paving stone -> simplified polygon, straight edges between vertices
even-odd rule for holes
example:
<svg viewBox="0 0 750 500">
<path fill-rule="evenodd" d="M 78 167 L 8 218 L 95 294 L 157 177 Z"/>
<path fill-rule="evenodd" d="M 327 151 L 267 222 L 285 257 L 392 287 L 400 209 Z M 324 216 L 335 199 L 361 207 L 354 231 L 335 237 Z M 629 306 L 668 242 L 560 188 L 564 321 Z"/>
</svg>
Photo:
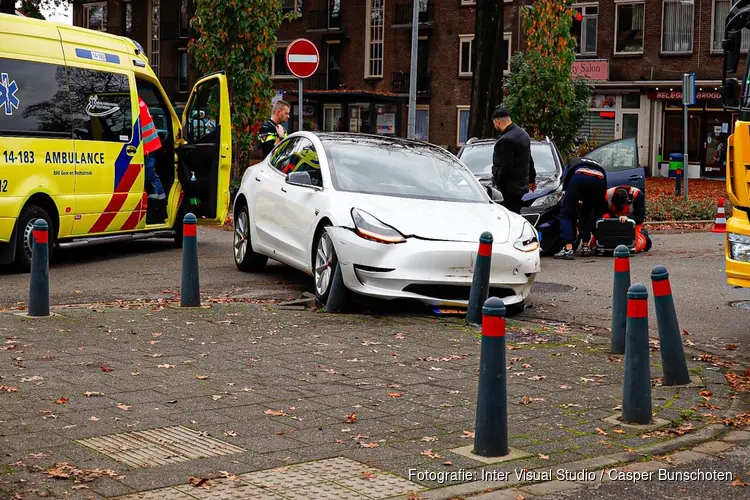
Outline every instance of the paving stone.
<svg viewBox="0 0 750 500">
<path fill-rule="evenodd" d="M 722 440 L 728 442 L 739 442 L 750 441 L 750 431 L 731 431 L 722 437 Z"/>
<path fill-rule="evenodd" d="M 705 454 L 711 455 L 715 455 L 729 450 L 734 447 L 734 445 L 726 442 L 718 441 L 712 441 L 697 446 L 692 449 L 692 451 Z"/>
<path fill-rule="evenodd" d="M 308 500 L 312 499 L 327 500 L 351 499 L 353 500 L 368 499 L 369 497 L 334 483 L 321 483 L 300 488 L 288 490 L 284 492 L 284 498 L 291 500 Z"/>
<path fill-rule="evenodd" d="M 275 494 L 275 493 L 239 480 L 225 479 L 209 479 L 210 488 L 196 487 L 192 485 L 188 485 L 176 487 L 174 489 L 196 498 L 204 500 L 267 500 L 274 500 L 283 498 Z"/>
<path fill-rule="evenodd" d="M 520 490 L 534 495 L 550 495 L 566 491 L 577 489 L 582 486 L 578 483 L 566 481 L 558 481 L 556 480 L 533 485 L 521 487 Z"/>
<path fill-rule="evenodd" d="M 676 461 L 675 464 L 679 466 L 679 465 L 689 463 L 698 460 L 702 459 L 707 458 L 707 454 L 700 453 L 690 450 L 683 450 L 669 455 L 670 458 Z"/>
</svg>

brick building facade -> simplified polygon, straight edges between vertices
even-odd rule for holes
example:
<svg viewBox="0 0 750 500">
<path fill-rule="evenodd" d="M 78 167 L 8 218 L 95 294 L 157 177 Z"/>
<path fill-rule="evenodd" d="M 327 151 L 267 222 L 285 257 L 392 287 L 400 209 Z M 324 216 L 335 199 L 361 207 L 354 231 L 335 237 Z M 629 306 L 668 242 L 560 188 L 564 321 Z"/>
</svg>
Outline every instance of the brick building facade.
<svg viewBox="0 0 750 500">
<path fill-rule="evenodd" d="M 600 142 L 633 136 L 639 145 L 639 160 L 653 175 L 666 174 L 664 166 L 670 154 L 682 152 L 682 110 L 679 105 L 682 73 L 695 71 L 698 82 L 698 102 L 690 111 L 690 176 L 724 176 L 722 152 L 733 124 L 733 116 L 722 109 L 718 93 L 721 80 L 723 22 L 731 0 L 594 0 L 574 4 L 580 15 L 574 26 L 579 52 L 573 72 L 590 79 L 596 94 L 580 135 Z M 412 0 L 282 0 L 285 9 L 299 11 L 299 19 L 283 22 L 278 34 L 278 51 L 271 65 L 276 90 L 296 107 L 298 82 L 287 70 L 283 53 L 292 40 L 303 37 L 314 41 L 321 55 L 317 74 L 304 81 L 303 120 L 306 128 L 355 131 L 405 136 L 407 127 L 411 34 Z M 417 137 L 455 150 L 466 140 L 471 89 L 471 42 L 474 30 L 475 0 L 420 0 L 417 119 Z M 179 105 L 186 99 L 194 79 L 185 49 L 188 41 L 187 24 L 193 4 L 190 0 L 111 0 L 104 2 L 75 1 L 74 23 L 134 37 L 149 54 L 172 101 Z M 505 33 L 507 56 L 524 48 L 519 12 L 533 0 L 505 0 Z M 296 108 L 288 128 L 297 131 Z M 744 37 L 743 47 L 750 47 L 750 36 Z"/>
</svg>

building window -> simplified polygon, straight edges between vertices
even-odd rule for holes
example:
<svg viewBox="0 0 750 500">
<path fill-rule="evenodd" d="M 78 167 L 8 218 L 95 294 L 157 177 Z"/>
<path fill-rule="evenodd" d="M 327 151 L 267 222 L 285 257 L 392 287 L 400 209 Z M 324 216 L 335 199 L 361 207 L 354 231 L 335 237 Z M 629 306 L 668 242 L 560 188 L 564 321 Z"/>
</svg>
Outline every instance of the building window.
<svg viewBox="0 0 750 500">
<path fill-rule="evenodd" d="M 725 20 L 733 2 L 732 0 L 714 0 L 713 21 L 712 51 L 719 52 L 723 52 L 721 44 L 725 34 Z M 741 51 L 747 51 L 750 47 L 750 30 L 742 30 L 741 47 Z"/>
<path fill-rule="evenodd" d="M 334 106 L 325 105 L 324 108 L 324 131 L 330 132 L 335 131 L 343 131 L 344 129 L 342 113 L 342 109 L 340 105 Z"/>
<path fill-rule="evenodd" d="M 615 53 L 643 53 L 644 20 L 645 16 L 645 2 L 619 2 L 616 6 L 616 28 Z"/>
<path fill-rule="evenodd" d="M 290 72 L 286 63 L 286 52 L 288 44 L 279 44 L 277 47 L 276 52 L 271 62 L 271 75 L 275 78 L 292 78 L 293 76 L 291 72 Z"/>
<path fill-rule="evenodd" d="M 365 67 L 365 78 L 382 78 L 383 74 L 384 32 L 384 24 L 385 0 L 368 0 L 367 19 L 367 38 L 365 58 L 366 62 Z"/>
<path fill-rule="evenodd" d="M 132 37 L 132 0 L 129 0 L 125 5 L 124 28 L 124 35 L 128 37 Z"/>
<path fill-rule="evenodd" d="M 281 0 L 282 8 L 282 12 L 286 14 L 293 11 L 300 15 L 302 14 L 302 1 L 298 0 Z"/>
<path fill-rule="evenodd" d="M 468 139 L 469 128 L 469 124 L 470 106 L 457 106 L 457 145 L 460 146 L 466 143 Z"/>
<path fill-rule="evenodd" d="M 415 133 L 415 139 L 420 141 L 429 142 L 429 105 L 417 105 L 416 110 Z"/>
<path fill-rule="evenodd" d="M 666 53 L 687 53 L 692 52 L 693 48 L 694 2 L 689 3 L 684 0 L 663 0 L 662 51 Z"/>
<path fill-rule="evenodd" d="M 188 56 L 187 49 L 178 49 L 178 92 L 182 93 L 186 93 L 188 89 Z"/>
<path fill-rule="evenodd" d="M 107 22 L 107 6 L 106 2 L 99 2 L 97 3 L 84 4 L 83 9 L 84 27 L 93 30 L 106 31 Z"/>
<path fill-rule="evenodd" d="M 505 65 L 503 71 L 504 74 L 508 74 L 510 71 L 510 62 L 512 54 L 512 44 L 511 46 L 512 33 L 504 33 L 503 48 L 506 57 L 505 61 Z"/>
<path fill-rule="evenodd" d="M 472 55 L 472 47 L 474 36 L 475 35 L 472 34 L 468 35 L 460 35 L 459 50 L 459 76 L 471 76 L 475 67 Z"/>
<path fill-rule="evenodd" d="M 598 4 L 589 5 L 578 4 L 573 6 L 577 14 L 573 21 L 573 25 L 571 29 L 573 35 L 576 39 L 576 44 L 575 51 L 577 55 L 595 55 L 597 50 Z"/>
<path fill-rule="evenodd" d="M 160 0 L 152 0 L 151 36 L 150 66 L 158 79 L 160 75 L 159 71 L 160 63 Z"/>
<path fill-rule="evenodd" d="M 188 38 L 189 23 L 189 19 L 188 0 L 180 0 L 180 15 L 179 38 Z"/>
</svg>

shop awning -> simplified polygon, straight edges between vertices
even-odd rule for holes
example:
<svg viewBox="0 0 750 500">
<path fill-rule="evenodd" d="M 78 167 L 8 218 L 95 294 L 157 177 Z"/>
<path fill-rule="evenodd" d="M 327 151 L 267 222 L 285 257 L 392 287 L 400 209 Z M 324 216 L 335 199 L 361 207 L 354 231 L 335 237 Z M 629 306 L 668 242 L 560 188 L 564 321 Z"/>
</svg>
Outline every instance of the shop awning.
<svg viewBox="0 0 750 500">
<path fill-rule="evenodd" d="M 363 90 L 344 90 L 340 89 L 332 90 L 305 90 L 303 87 L 303 96 L 305 100 L 309 99 L 317 101 L 325 100 L 328 103 L 332 103 L 375 102 L 401 102 L 404 98 L 398 94 L 389 92 L 382 92 Z M 284 93 L 290 95 L 298 96 L 298 91 L 289 91 L 285 90 Z"/>
</svg>

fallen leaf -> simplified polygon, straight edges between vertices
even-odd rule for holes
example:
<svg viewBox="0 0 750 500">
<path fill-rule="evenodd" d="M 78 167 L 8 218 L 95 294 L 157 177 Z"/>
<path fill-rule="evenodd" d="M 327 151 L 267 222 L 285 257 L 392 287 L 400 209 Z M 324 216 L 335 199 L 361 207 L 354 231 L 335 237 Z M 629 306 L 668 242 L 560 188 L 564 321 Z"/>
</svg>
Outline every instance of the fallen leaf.
<svg viewBox="0 0 750 500">
<path fill-rule="evenodd" d="M 745 482 L 735 476 L 735 479 L 729 484 L 733 487 L 745 487 L 749 485 L 750 485 L 750 483 Z"/>
<path fill-rule="evenodd" d="M 226 478 L 233 481 L 239 480 L 238 479 L 236 475 L 228 472 L 229 471 L 219 471 L 221 477 Z"/>
<path fill-rule="evenodd" d="M 120 403 L 121 404 L 116 405 L 117 408 L 122 410 L 124 411 L 128 411 L 132 406 L 133 405 L 128 405 Z"/>
<path fill-rule="evenodd" d="M 540 453 L 540 454 L 537 455 L 538 457 L 544 460 L 549 460 L 549 456 L 548 455 L 544 455 Z"/>
<path fill-rule="evenodd" d="M 54 402 L 57 404 L 64 404 L 70 401 L 69 400 L 69 399 L 65 397 L 61 397 Z"/>
<path fill-rule="evenodd" d="M 532 367 L 532 365 L 527 363 L 523 364 L 522 363 L 522 368 L 527 369 L 533 368 Z"/>
<path fill-rule="evenodd" d="M 89 418 L 90 421 L 94 421 L 95 422 L 101 420 L 98 418 L 99 417 L 93 416 Z"/>
<path fill-rule="evenodd" d="M 364 448 L 375 448 L 381 446 L 377 443 L 366 443 L 362 441 L 360 441 L 359 444 Z"/>
<path fill-rule="evenodd" d="M 10 393 L 11 392 L 17 392 L 18 389 L 15 387 L 8 386 L 4 385 L 0 385 L 0 392 L 6 392 Z"/>
<path fill-rule="evenodd" d="M 374 480 L 377 476 L 371 472 L 369 471 L 363 471 L 362 473 L 362 477 L 363 479 Z"/>
<path fill-rule="evenodd" d="M 104 396 L 104 394 L 100 392 L 86 392 L 83 394 L 87 397 L 100 397 Z"/>
<path fill-rule="evenodd" d="M 565 385 L 560 385 L 559 388 L 562 389 L 571 389 L 571 386 Z"/>
<path fill-rule="evenodd" d="M 624 434 L 627 432 L 624 430 L 620 429 L 616 429 L 612 431 L 617 434 Z"/>
<path fill-rule="evenodd" d="M 453 464 L 453 462 L 449 460 L 444 462 L 443 461 L 443 465 L 448 466 L 452 466 Z"/>
<path fill-rule="evenodd" d="M 345 416 L 344 424 L 345 423 L 356 423 L 357 421 L 357 417 L 356 412 L 354 412 L 350 414 Z"/>
<path fill-rule="evenodd" d="M 231 320 L 222 320 L 217 322 L 219 324 L 227 324 L 227 325 L 235 323 Z"/>
<path fill-rule="evenodd" d="M 600 428 L 596 428 L 596 431 L 598 435 L 602 435 L 605 436 L 609 435 L 609 434 Z"/>
<path fill-rule="evenodd" d="M 581 405 L 580 404 L 568 403 L 563 405 L 562 406 L 566 408 L 577 407 L 581 407 Z"/>
<path fill-rule="evenodd" d="M 388 397 L 394 398 L 398 398 L 402 397 L 402 393 L 392 392 L 394 393 L 387 393 Z"/>
<path fill-rule="evenodd" d="M 699 392 L 700 396 L 707 399 L 711 397 L 713 393 L 712 392 L 711 390 L 704 390 Z"/>
<path fill-rule="evenodd" d="M 723 349 L 728 350 L 736 350 L 737 348 L 738 347 L 734 344 L 729 344 Z"/>
<path fill-rule="evenodd" d="M 421 441 L 427 442 L 431 442 L 438 441 L 438 438 L 434 436 L 426 436 L 421 438 Z"/>
<path fill-rule="evenodd" d="M 287 414 L 282 410 L 275 410 L 269 409 L 265 411 L 264 410 L 264 414 L 272 416 L 286 416 Z"/>
<path fill-rule="evenodd" d="M 548 376 L 536 375 L 535 376 L 529 377 L 528 380 L 538 381 L 541 380 L 546 380 Z"/>
<path fill-rule="evenodd" d="M 683 329 L 682 331 L 682 335 L 686 335 L 685 336 L 689 335 L 689 332 L 687 330 Z"/>
<path fill-rule="evenodd" d="M 103 372 L 111 372 L 115 370 L 102 364 L 100 364 L 99 367 Z"/>
<path fill-rule="evenodd" d="M 157 366 L 159 367 L 157 368 L 174 368 L 175 366 L 176 365 L 165 364 L 161 364 Z"/>
<path fill-rule="evenodd" d="M 443 458 L 445 457 L 433 452 L 432 449 L 428 449 L 421 452 L 421 455 L 432 459 Z"/>
<path fill-rule="evenodd" d="M 208 478 L 202 478 L 192 477 L 193 476 L 189 477 L 189 483 L 194 487 L 202 487 L 205 489 L 210 489 L 211 486 Z"/>
<path fill-rule="evenodd" d="M 231 437 L 238 437 L 239 435 L 237 432 L 233 431 L 229 430 L 231 431 L 224 431 L 224 436 Z"/>
<path fill-rule="evenodd" d="M 208 380 L 209 378 L 208 376 L 202 375 L 197 375 L 195 378 L 199 380 Z"/>
<path fill-rule="evenodd" d="M 223 396 L 219 395 L 213 395 L 212 398 L 214 401 L 217 401 L 223 398 Z"/>
<path fill-rule="evenodd" d="M 531 402 L 540 401 L 544 401 L 544 399 L 542 398 L 531 398 L 526 395 L 524 395 L 521 400 L 520 403 L 524 405 L 527 405 L 533 403 Z"/>
</svg>

